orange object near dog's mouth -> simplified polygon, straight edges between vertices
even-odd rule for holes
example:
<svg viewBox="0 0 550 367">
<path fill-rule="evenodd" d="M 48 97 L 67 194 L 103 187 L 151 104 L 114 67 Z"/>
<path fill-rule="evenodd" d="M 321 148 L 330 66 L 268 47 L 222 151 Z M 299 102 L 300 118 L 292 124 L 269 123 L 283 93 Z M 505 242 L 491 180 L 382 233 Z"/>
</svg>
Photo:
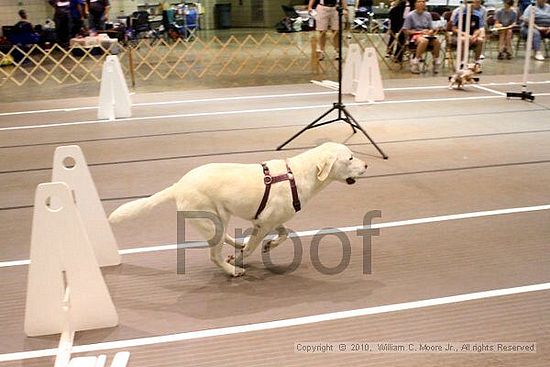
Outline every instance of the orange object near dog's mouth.
<svg viewBox="0 0 550 367">
<path fill-rule="evenodd" d="M 354 184 L 355 182 L 356 184 L 356 180 L 353 178 L 352 177 L 348 177 L 346 180 L 346 182 L 350 185 Z"/>
</svg>

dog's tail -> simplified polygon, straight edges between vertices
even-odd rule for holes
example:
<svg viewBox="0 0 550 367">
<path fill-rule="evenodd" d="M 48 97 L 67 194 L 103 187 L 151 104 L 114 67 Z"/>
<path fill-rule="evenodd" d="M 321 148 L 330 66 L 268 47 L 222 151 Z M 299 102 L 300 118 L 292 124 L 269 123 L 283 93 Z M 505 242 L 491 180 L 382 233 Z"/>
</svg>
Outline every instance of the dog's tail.
<svg viewBox="0 0 550 367">
<path fill-rule="evenodd" d="M 143 198 L 126 203 L 119 207 L 109 215 L 109 222 L 112 224 L 117 223 L 137 217 L 148 213 L 158 205 L 170 200 L 174 200 L 174 186 L 171 186 L 161 191 L 156 193 L 149 197 Z"/>
</svg>

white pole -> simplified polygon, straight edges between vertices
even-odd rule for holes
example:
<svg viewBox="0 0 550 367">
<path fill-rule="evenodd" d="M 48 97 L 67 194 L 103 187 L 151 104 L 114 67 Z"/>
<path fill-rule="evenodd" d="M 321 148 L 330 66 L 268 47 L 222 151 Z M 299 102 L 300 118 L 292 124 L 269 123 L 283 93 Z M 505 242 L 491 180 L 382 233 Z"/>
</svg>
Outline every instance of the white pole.
<svg viewBox="0 0 550 367">
<path fill-rule="evenodd" d="M 54 367 L 65 367 L 69 366 L 70 361 L 71 357 L 71 353 L 74 340 L 74 336 L 75 332 L 71 329 L 70 314 L 70 288 L 66 285 L 64 297 L 62 304 L 63 313 L 64 319 L 64 323 L 63 330 L 60 337 L 57 354 L 56 357 Z M 67 284 L 65 276 L 65 272 L 63 272 L 65 280 L 65 284 Z"/>
<path fill-rule="evenodd" d="M 525 57 L 524 63 L 523 84 L 523 91 L 525 91 L 527 87 L 527 82 L 529 71 L 531 54 L 532 50 L 532 45 L 534 26 L 535 14 L 536 6 L 534 2 L 531 2 L 530 13 L 528 27 L 528 32 Z"/>
<path fill-rule="evenodd" d="M 465 35 L 464 34 L 465 40 L 463 56 L 462 67 L 463 68 L 467 67 L 469 60 L 469 51 L 470 31 L 471 25 L 472 5 L 467 3 L 466 8 L 466 14 Z"/>
<path fill-rule="evenodd" d="M 462 48 L 463 36 L 464 36 L 462 31 L 463 23 L 463 5 L 462 0 L 458 11 L 458 21 L 457 42 L 457 54 L 456 71 L 458 71 L 462 69 Z"/>
</svg>

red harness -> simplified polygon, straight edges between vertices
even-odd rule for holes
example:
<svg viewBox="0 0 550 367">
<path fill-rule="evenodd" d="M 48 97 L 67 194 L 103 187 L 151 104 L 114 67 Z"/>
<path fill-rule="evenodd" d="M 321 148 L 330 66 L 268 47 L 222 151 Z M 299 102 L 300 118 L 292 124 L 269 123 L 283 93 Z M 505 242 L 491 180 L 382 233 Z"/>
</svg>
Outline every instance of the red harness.
<svg viewBox="0 0 550 367">
<path fill-rule="evenodd" d="M 287 170 L 287 173 L 281 175 L 275 176 L 270 175 L 269 169 L 265 163 L 261 164 L 263 168 L 265 189 L 263 197 L 254 219 L 257 219 L 258 217 L 265 208 L 268 200 L 271 187 L 273 183 L 281 182 L 287 180 L 288 180 L 290 185 L 292 196 L 292 203 L 295 210 L 297 213 L 301 208 L 301 204 L 299 199 L 298 194 L 296 183 L 292 172 L 287 162 L 285 162 Z"/>
</svg>

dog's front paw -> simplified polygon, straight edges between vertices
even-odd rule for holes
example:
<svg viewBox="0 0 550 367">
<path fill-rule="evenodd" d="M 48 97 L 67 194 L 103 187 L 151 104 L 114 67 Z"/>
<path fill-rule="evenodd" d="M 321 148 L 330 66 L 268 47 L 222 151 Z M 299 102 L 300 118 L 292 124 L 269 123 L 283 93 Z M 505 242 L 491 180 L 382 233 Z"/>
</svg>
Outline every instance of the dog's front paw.
<svg viewBox="0 0 550 367">
<path fill-rule="evenodd" d="M 233 266 L 243 267 L 243 259 L 242 254 L 240 257 L 239 255 L 239 259 L 238 263 L 237 260 L 234 255 L 228 255 L 225 261 L 229 264 Z"/>
<path fill-rule="evenodd" d="M 232 276 L 235 277 L 240 277 L 245 275 L 246 270 L 242 268 L 238 267 L 234 267 L 234 270 Z"/>
</svg>

